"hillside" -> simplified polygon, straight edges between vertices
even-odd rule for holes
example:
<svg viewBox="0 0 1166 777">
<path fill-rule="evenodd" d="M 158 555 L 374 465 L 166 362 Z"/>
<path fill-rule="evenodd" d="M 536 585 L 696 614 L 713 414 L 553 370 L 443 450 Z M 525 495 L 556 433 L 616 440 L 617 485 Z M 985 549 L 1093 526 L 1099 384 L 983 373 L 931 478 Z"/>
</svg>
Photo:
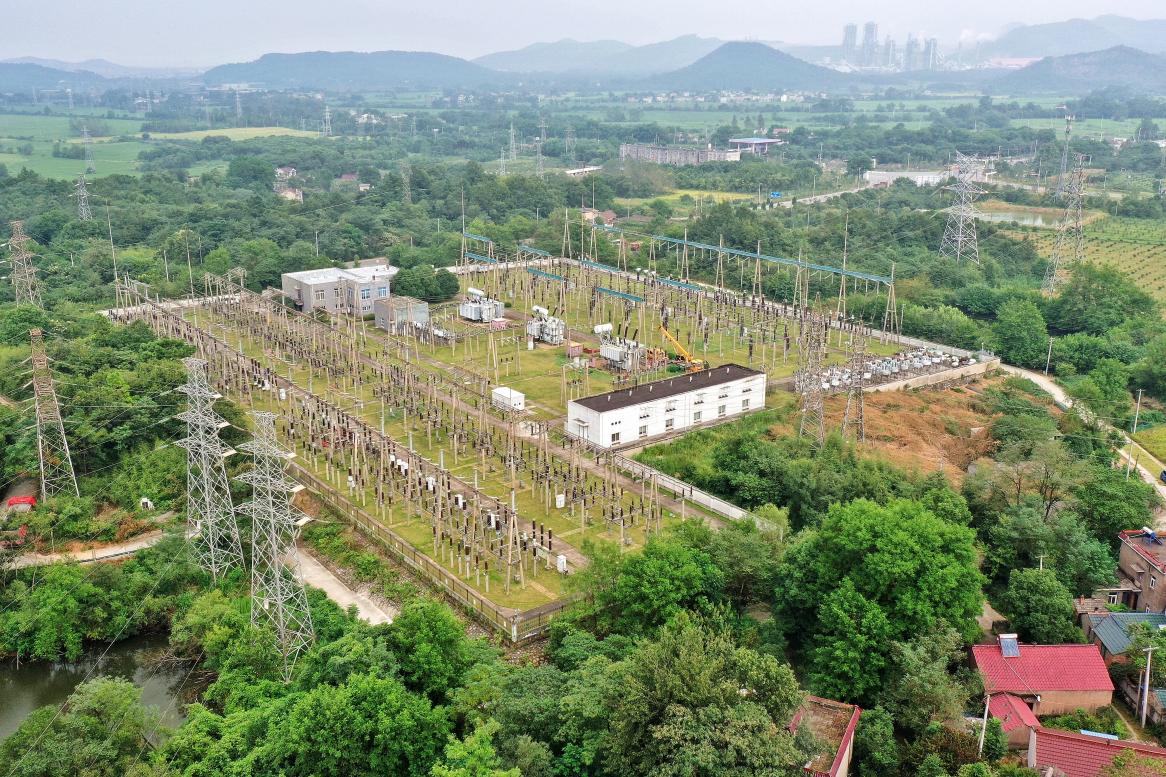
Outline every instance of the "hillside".
<svg viewBox="0 0 1166 777">
<path fill-rule="evenodd" d="M 612 40 L 584 42 L 567 39 L 549 43 L 536 43 L 518 50 L 494 53 L 472 60 L 476 64 L 502 72 L 576 74 L 629 75 L 647 75 L 667 72 L 687 66 L 722 45 L 723 40 L 687 35 L 670 40 L 638 46 Z"/>
<path fill-rule="evenodd" d="M 762 91 L 767 90 L 790 90 L 811 91 L 839 89 L 851 80 L 844 74 L 808 63 L 761 43 L 749 42 L 729 42 L 688 66 L 649 80 L 655 88 L 696 91 L 720 90 L 724 89 Z"/>
<path fill-rule="evenodd" d="M 1102 50 L 1119 46 L 1126 46 L 1153 52 L 1166 51 L 1166 20 L 1137 20 L 1112 14 L 1089 20 L 1077 18 L 1059 22 L 1034 25 L 1022 25 L 1008 31 L 995 41 L 985 44 L 980 50 L 981 55 L 1003 57 L 1039 57 L 1058 56 Z"/>
<path fill-rule="evenodd" d="M 1166 93 L 1166 58 L 1124 46 L 1117 46 L 1105 50 L 1059 57 L 1048 57 L 1020 70 L 1011 72 L 993 82 L 993 88 L 1011 94 L 1049 93 L 1064 94 L 1082 94 L 1096 89 L 1108 87 L 1123 87 L 1132 91 L 1159 94 Z"/>
<path fill-rule="evenodd" d="M 379 52 L 329 52 L 320 51 L 287 54 L 277 53 L 267 54 L 251 62 L 218 66 L 203 74 L 202 79 L 206 84 L 241 83 L 257 84 L 269 88 L 321 88 L 343 90 L 369 90 L 411 87 L 448 88 L 466 87 L 505 80 L 505 76 L 459 58 L 428 52 L 383 51 Z"/>
<path fill-rule="evenodd" d="M 34 64 L 0 62 L 0 91 L 20 91 L 34 89 L 52 89 L 99 84 L 105 80 L 96 73 L 85 71 L 67 71 Z"/>
<path fill-rule="evenodd" d="M 138 67 L 122 65 L 105 59 L 91 59 L 78 62 L 71 62 L 30 56 L 4 60 L 5 63 L 38 65 L 47 68 L 71 72 L 89 72 L 109 79 L 130 78 L 170 78 L 195 75 L 201 72 L 201 68 L 179 67 Z"/>
</svg>

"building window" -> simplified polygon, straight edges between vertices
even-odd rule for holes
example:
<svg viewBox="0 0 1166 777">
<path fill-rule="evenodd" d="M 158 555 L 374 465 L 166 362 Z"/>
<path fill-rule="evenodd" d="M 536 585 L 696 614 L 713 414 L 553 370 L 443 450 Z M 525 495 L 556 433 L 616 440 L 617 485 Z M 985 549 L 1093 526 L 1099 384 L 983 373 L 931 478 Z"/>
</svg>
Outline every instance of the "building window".
<svg viewBox="0 0 1166 777">
<path fill-rule="evenodd" d="M 326 293 L 325 290 L 315 290 L 313 293 L 313 297 L 315 302 L 324 302 Z"/>
<path fill-rule="evenodd" d="M 1156 586 L 1156 577 L 1151 575 L 1149 585 L 1150 589 L 1154 589 Z"/>
<path fill-rule="evenodd" d="M 1116 593 L 1110 593 L 1107 597 L 1107 604 L 1114 605 L 1118 604 L 1119 599 L 1119 595 Z"/>
<path fill-rule="evenodd" d="M 378 288 L 378 298 L 386 298 L 388 295 L 388 286 L 382 286 Z"/>
<path fill-rule="evenodd" d="M 726 405 L 719 405 L 718 408 L 718 417 L 722 417 L 726 415 Z"/>
<path fill-rule="evenodd" d="M 693 423 L 700 422 L 702 417 L 702 411 L 695 411 L 693 414 Z"/>
<path fill-rule="evenodd" d="M 746 411 L 749 407 L 749 400 L 750 399 L 746 398 L 741 400 L 741 409 Z"/>
<path fill-rule="evenodd" d="M 665 429 L 669 429 L 669 430 L 674 428 L 674 419 L 665 419 Z"/>
<path fill-rule="evenodd" d="M 620 432 L 616 432 L 611 434 L 610 440 L 611 444 L 617 444 L 620 440 Z"/>
<path fill-rule="evenodd" d="M 722 393 L 718 395 L 718 399 L 723 399 L 728 397 L 728 393 L 726 392 L 727 393 Z"/>
<path fill-rule="evenodd" d="M 371 299 L 371 288 L 360 288 L 360 300 L 367 300 Z"/>
<path fill-rule="evenodd" d="M 639 437 L 646 437 L 648 428 L 645 424 L 639 427 Z"/>
</svg>

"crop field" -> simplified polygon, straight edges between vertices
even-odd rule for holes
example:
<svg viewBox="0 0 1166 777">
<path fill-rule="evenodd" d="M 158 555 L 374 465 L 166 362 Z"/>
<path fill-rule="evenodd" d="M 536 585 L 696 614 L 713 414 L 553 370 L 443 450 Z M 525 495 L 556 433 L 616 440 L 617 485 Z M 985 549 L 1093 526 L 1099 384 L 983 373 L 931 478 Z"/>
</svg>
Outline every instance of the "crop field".
<svg viewBox="0 0 1166 777">
<path fill-rule="evenodd" d="M 11 141 L 0 138 L 0 161 L 13 175 L 23 169 L 27 169 L 49 178 L 71 179 L 85 171 L 85 162 L 80 159 L 61 158 L 52 156 L 52 143 L 41 141 L 31 143 L 34 152 L 29 156 L 15 151 Z M 140 152 L 150 146 L 144 141 L 100 141 L 92 143 L 92 155 L 97 176 L 116 174 L 138 175 L 137 159 Z"/>
<path fill-rule="evenodd" d="M 1129 275 L 1142 289 L 1161 302 L 1166 303 L 1166 224 L 1150 220 L 1124 218 L 1104 217 L 1095 219 L 1085 227 L 1085 244 L 1084 253 L 1087 260 L 1115 267 Z M 1039 254 L 1045 257 L 1051 256 L 1056 236 L 1052 230 L 1042 229 L 1011 233 L 1016 237 L 1033 242 Z"/>
<path fill-rule="evenodd" d="M 16 140 L 25 141 L 65 141 L 77 138 L 70 130 L 70 117 L 58 115 L 0 114 L 0 143 Z M 140 119 L 109 119 L 102 117 L 92 117 L 95 125 L 107 128 L 112 135 L 131 135 L 139 133 L 142 124 Z"/>
<path fill-rule="evenodd" d="M 209 136 L 224 136 L 232 140 L 244 140 L 265 137 L 285 136 L 296 137 L 316 137 L 318 133 L 309 131 L 282 127 L 237 127 L 172 133 L 150 133 L 151 139 L 180 140 L 187 140 L 198 141 Z"/>
</svg>

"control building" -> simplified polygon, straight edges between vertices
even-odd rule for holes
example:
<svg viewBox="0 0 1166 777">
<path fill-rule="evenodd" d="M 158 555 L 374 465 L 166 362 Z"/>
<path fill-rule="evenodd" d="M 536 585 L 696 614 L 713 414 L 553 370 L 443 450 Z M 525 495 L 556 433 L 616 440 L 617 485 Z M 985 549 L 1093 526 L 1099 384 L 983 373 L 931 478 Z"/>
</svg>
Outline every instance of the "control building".
<svg viewBox="0 0 1166 777">
<path fill-rule="evenodd" d="M 301 311 L 309 314 L 318 311 L 364 315 L 372 313 L 375 300 L 389 298 L 391 281 L 400 268 L 379 264 L 350 268 L 328 268 L 281 274 L 282 292 Z"/>
<path fill-rule="evenodd" d="M 620 447 L 639 440 L 672 434 L 680 431 L 764 408 L 767 376 L 764 372 L 732 364 L 683 375 L 568 402 L 566 430 L 569 434 L 603 448 Z"/>
</svg>

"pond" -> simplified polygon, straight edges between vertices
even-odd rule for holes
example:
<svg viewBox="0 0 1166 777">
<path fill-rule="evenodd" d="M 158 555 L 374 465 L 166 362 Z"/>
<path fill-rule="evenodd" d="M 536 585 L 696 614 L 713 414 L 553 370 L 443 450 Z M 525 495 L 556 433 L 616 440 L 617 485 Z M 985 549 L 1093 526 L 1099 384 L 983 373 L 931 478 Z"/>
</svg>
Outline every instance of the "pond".
<svg viewBox="0 0 1166 777">
<path fill-rule="evenodd" d="M 87 676 L 115 676 L 130 679 L 141 689 L 144 703 L 158 708 L 162 713 L 162 726 L 175 727 L 183 721 L 182 704 L 176 695 L 186 673 L 186 667 L 168 665 L 157 669 L 149 658 L 167 645 L 167 638 L 164 634 L 130 638 L 115 644 L 102 657 L 100 647 L 88 653 L 75 662 L 28 662 L 18 665 L 12 660 L 0 662 L 0 733 L 0 741 L 16 731 L 27 715 L 39 707 L 61 704 Z"/>
<path fill-rule="evenodd" d="M 1058 217 L 1048 216 L 1030 211 L 991 211 L 989 212 L 977 212 L 977 218 L 983 221 L 1006 223 L 1016 223 L 1024 226 L 1047 227 L 1056 227 L 1058 223 Z"/>
</svg>

